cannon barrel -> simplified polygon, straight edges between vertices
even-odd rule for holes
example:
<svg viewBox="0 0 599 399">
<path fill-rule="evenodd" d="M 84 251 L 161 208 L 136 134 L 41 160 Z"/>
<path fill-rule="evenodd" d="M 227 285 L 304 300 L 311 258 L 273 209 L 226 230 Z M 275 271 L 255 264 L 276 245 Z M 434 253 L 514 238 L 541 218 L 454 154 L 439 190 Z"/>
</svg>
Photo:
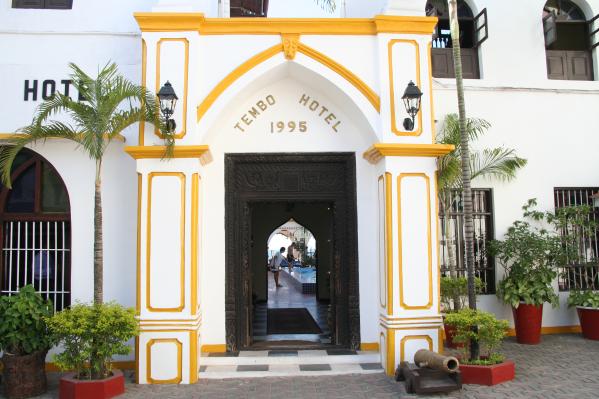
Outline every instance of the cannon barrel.
<svg viewBox="0 0 599 399">
<path fill-rule="evenodd" d="M 424 349 L 420 349 L 415 353 L 414 358 L 414 363 L 419 367 L 425 367 L 450 373 L 458 372 L 459 364 L 457 358 L 450 356 L 444 356 L 432 351 Z"/>
</svg>

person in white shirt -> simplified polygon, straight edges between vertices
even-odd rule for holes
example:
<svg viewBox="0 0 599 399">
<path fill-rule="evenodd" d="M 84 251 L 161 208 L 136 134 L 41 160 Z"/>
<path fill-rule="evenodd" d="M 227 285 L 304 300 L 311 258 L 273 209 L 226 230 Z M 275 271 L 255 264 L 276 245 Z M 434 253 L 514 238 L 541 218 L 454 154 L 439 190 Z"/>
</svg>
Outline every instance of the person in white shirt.
<svg viewBox="0 0 599 399">
<path fill-rule="evenodd" d="M 280 271 L 283 267 L 287 266 L 287 261 L 283 254 L 286 250 L 285 247 L 281 247 L 279 252 L 276 253 L 271 259 L 269 263 L 269 269 L 273 274 L 276 287 L 283 287 L 283 285 L 279 284 L 279 275 Z"/>
</svg>

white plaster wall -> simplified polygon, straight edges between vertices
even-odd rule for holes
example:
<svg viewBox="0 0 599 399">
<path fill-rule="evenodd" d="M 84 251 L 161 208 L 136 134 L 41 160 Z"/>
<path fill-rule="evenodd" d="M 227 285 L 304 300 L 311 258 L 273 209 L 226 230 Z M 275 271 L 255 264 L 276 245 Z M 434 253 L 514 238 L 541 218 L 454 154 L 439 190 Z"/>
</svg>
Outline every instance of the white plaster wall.
<svg viewBox="0 0 599 399">
<path fill-rule="evenodd" d="M 115 142 L 109 146 L 104 159 L 102 179 L 104 257 L 104 301 L 114 300 L 126 306 L 135 306 L 136 256 L 136 237 L 137 179 L 134 160 L 124 153 L 122 143 Z M 88 302 L 93 300 L 93 219 L 95 164 L 82 149 L 65 140 L 49 140 L 45 143 L 30 147 L 50 162 L 61 176 L 68 191 L 71 209 L 71 280 L 72 304 L 77 301 Z"/>
<path fill-rule="evenodd" d="M 151 7 L 159 0 L 104 0 L 100 1 L 80 0 L 73 0 L 73 8 L 69 10 L 12 9 L 12 0 L 0 0 L 0 33 L 12 32 L 19 33 L 25 33 L 42 32 L 46 33 L 61 32 L 79 33 L 84 32 L 92 32 L 110 34 L 118 33 L 135 32 L 139 31 L 137 24 L 133 17 L 134 12 L 150 11 Z"/>
<path fill-rule="evenodd" d="M 537 198 L 540 210 L 550 210 L 554 208 L 553 187 L 599 187 L 599 177 L 596 172 L 599 168 L 599 160 L 592 149 L 599 147 L 599 137 L 596 133 L 597 125 L 596 111 L 599 106 L 599 92 L 595 90 L 580 92 L 569 90 L 535 92 L 515 90 L 466 89 L 466 108 L 468 116 L 487 119 L 492 126 L 486 135 L 474 143 L 473 147 L 484 148 L 502 145 L 517 149 L 519 155 L 528 160 L 528 165 L 518 173 L 516 180 L 508 183 L 480 180 L 474 182 L 475 187 L 493 187 L 495 237 L 501 238 L 513 221 L 522 217 L 521 206 L 530 198 Z M 554 311 L 546 304 L 543 323 L 547 326 L 578 324 L 575 311 L 564 306 L 567 293 L 561 293 L 562 306 Z M 435 108 L 440 122 L 448 112 L 457 112 L 454 90 L 437 88 L 435 92 Z M 481 305 L 511 320 L 509 308 L 497 303 L 495 297 L 481 297 Z M 497 266 L 497 282 L 502 277 L 503 268 Z"/>
<path fill-rule="evenodd" d="M 225 107 L 221 108 L 223 112 L 214 126 L 210 128 L 204 142 L 209 144 L 214 158 L 212 163 L 206 166 L 202 175 L 203 188 L 204 228 L 210 233 L 204 235 L 202 246 L 204 250 L 200 274 L 202 278 L 200 291 L 203 305 L 203 321 L 201 333 L 203 344 L 219 344 L 225 342 L 224 304 L 225 257 L 224 192 L 224 153 L 277 152 L 356 152 L 359 257 L 361 337 L 362 342 L 374 342 L 378 341 L 377 324 L 376 208 L 376 169 L 361 157 L 362 152 L 370 146 L 375 137 L 360 114 L 339 105 L 336 97 L 343 97 L 342 93 L 331 89 L 331 84 L 314 74 L 309 82 L 292 70 L 287 76 L 284 71 L 270 75 L 278 79 L 257 89 L 245 91 Z M 332 111 L 342 123 L 336 132 L 317 114 L 298 102 L 304 92 Z M 244 125 L 245 133 L 234 127 L 244 113 L 267 95 L 272 95 L 277 102 L 259 116 L 248 126 Z M 270 133 L 270 121 L 306 121 L 309 130 L 305 133 Z"/>
</svg>

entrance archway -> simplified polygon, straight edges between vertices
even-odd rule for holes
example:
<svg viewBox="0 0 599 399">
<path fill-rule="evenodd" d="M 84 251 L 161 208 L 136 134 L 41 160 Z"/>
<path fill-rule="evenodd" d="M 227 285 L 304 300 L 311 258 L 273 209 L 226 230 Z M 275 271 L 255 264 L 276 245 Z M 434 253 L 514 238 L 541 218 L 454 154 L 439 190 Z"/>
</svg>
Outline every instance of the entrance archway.
<svg viewBox="0 0 599 399">
<path fill-rule="evenodd" d="M 251 249 L 255 242 L 252 236 L 251 215 L 251 204 L 263 202 L 309 202 L 330 204 L 332 215 L 332 237 L 330 313 L 331 344 L 353 349 L 359 348 L 360 342 L 359 290 L 358 283 L 356 190 L 355 157 L 354 153 L 304 153 L 300 154 L 229 154 L 225 156 L 225 222 L 226 228 L 225 292 L 226 342 L 228 351 L 235 351 L 252 346 L 252 253 Z"/>
</svg>

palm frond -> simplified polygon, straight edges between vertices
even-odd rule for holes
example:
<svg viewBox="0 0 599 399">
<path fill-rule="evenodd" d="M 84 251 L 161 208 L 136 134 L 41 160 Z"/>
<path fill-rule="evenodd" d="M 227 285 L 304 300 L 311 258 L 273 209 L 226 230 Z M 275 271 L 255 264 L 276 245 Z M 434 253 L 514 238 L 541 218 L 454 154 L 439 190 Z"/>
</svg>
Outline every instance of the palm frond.
<svg viewBox="0 0 599 399">
<path fill-rule="evenodd" d="M 16 156 L 26 145 L 35 143 L 40 141 L 44 142 L 49 138 L 61 138 L 73 141 L 80 144 L 81 133 L 76 130 L 71 126 L 63 122 L 53 121 L 44 125 L 36 124 L 32 124 L 18 130 L 16 135 L 7 141 L 6 144 L 0 147 L 0 179 L 4 185 L 11 189 L 11 171 L 13 162 Z"/>
<path fill-rule="evenodd" d="M 514 179 L 518 170 L 526 165 L 527 161 L 517 156 L 514 149 L 510 149 L 502 147 L 488 149 L 484 149 L 482 153 L 476 152 L 472 152 L 470 157 L 471 171 L 471 178 L 473 179 L 477 177 L 492 178 L 504 181 L 508 181 Z"/>
<path fill-rule="evenodd" d="M 324 10 L 330 13 L 333 13 L 336 9 L 337 3 L 336 5 L 336 0 L 315 0 L 316 4 L 317 4 Z"/>
</svg>

